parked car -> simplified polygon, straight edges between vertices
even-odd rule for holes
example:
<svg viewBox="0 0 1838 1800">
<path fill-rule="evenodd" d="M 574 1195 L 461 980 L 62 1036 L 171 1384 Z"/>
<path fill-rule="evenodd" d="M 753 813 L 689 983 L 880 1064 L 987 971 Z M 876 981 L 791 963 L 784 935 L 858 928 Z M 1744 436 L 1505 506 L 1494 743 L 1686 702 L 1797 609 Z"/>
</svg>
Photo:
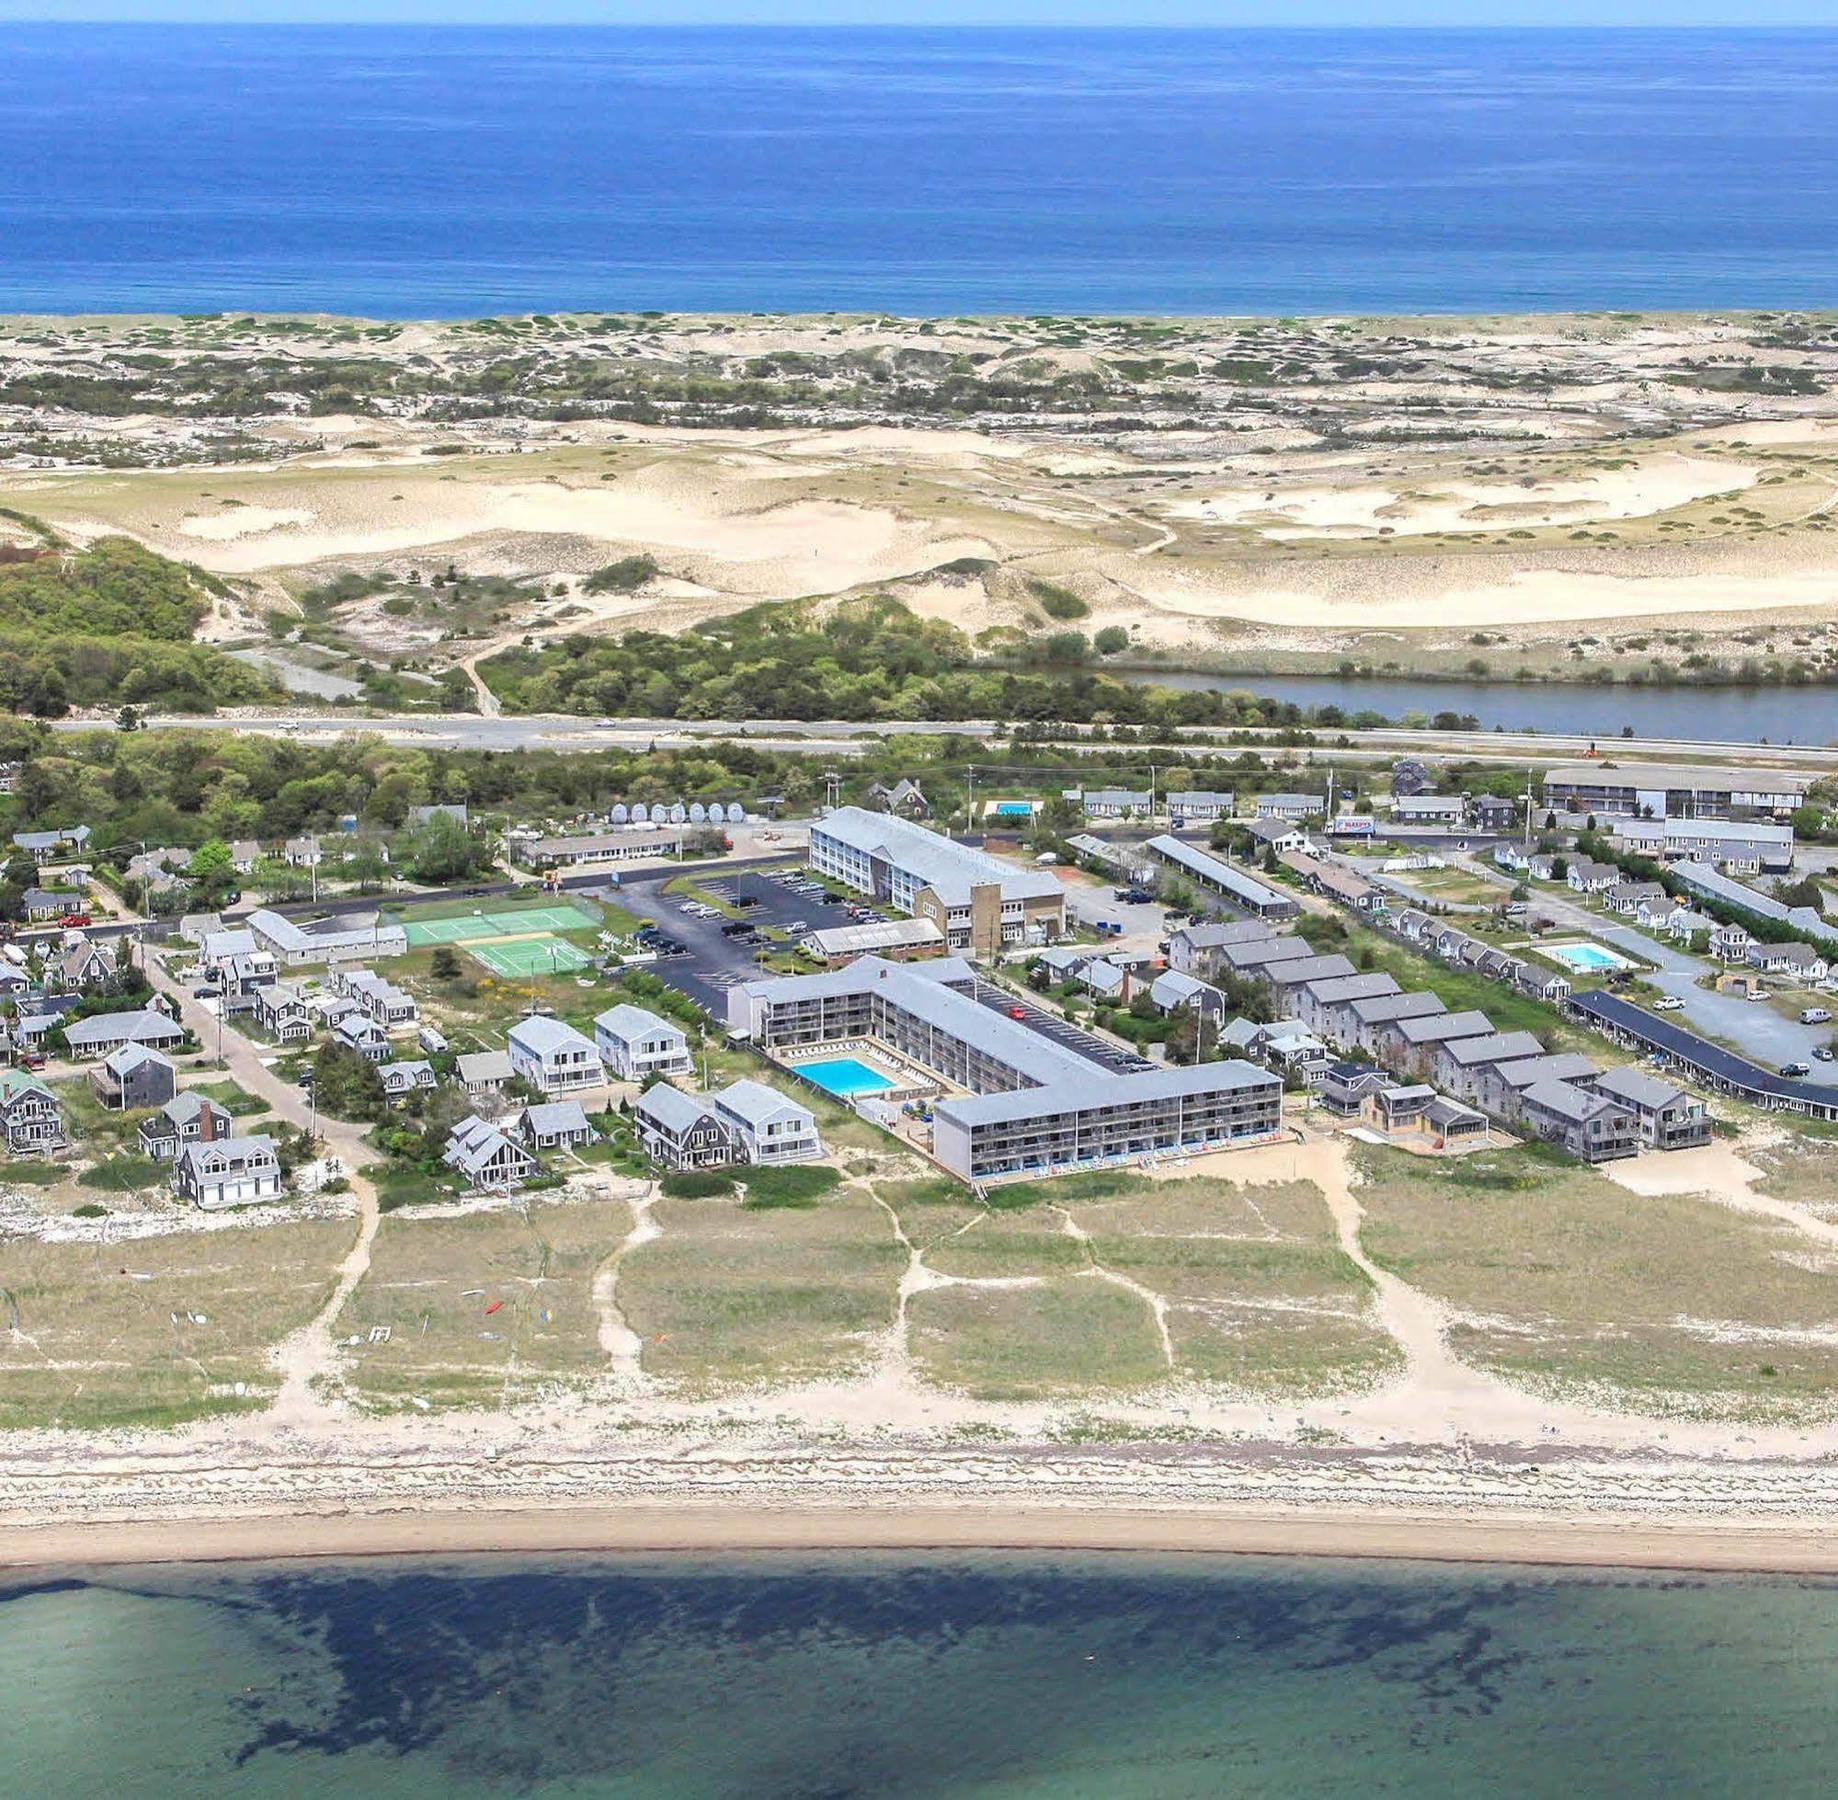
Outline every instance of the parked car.
<svg viewBox="0 0 1838 1800">
<path fill-rule="evenodd" d="M 1805 1025 L 1830 1023 L 1833 1016 L 1829 1009 L 1821 1006 L 1802 1008 L 1799 1014 L 1799 1022 Z"/>
<path fill-rule="evenodd" d="M 1810 1066 L 1805 1062 L 1793 1061 L 1781 1065 L 1779 1072 L 1783 1077 L 1790 1078 L 1804 1077 L 1810 1073 Z"/>
<path fill-rule="evenodd" d="M 1026 1009 L 1018 1005 L 1007 1008 L 1007 1015 L 1010 1019 L 1019 1021 L 1026 1019 L 1027 1015 Z"/>
<path fill-rule="evenodd" d="M 1683 998 L 1675 995 L 1663 995 L 1652 1002 L 1652 1009 L 1656 1012 L 1668 1012 L 1682 1010 L 1686 1004 Z"/>
<path fill-rule="evenodd" d="M 73 911 L 61 915 L 58 922 L 61 928 L 79 928 L 88 927 L 91 923 L 91 915 L 85 911 Z"/>
<path fill-rule="evenodd" d="M 1814 1048 L 1812 1055 L 1815 1061 L 1830 1062 L 1834 1060 L 1836 1054 L 1830 1045 L 1821 1045 Z"/>
</svg>

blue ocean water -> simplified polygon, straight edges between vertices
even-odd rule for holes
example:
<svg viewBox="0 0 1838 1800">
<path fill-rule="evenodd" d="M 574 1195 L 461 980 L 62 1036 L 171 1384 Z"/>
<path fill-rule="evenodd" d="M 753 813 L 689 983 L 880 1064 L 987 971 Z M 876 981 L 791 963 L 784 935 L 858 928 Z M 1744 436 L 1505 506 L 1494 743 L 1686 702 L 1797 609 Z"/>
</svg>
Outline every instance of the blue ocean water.
<svg viewBox="0 0 1838 1800">
<path fill-rule="evenodd" d="M 1829 1582 L 1193 1557 L 1002 1555 L 940 1557 L 518 1558 L 109 1571 L 0 1584 L 0 1736 L 18 1792 L 163 1800 L 518 1795 L 690 1800 L 986 1795 L 1082 1800 L 1398 1795 L 1618 1796 L 1829 1794 L 1838 1734 L 1830 1670 L 1838 1647 L 1838 1588 Z"/>
<path fill-rule="evenodd" d="M 249 28 L 11 25 L 0 53 L 0 311 L 317 309 L 395 317 L 588 308 L 1255 314 L 1838 305 L 1838 32 L 1523 32 Z"/>
</svg>

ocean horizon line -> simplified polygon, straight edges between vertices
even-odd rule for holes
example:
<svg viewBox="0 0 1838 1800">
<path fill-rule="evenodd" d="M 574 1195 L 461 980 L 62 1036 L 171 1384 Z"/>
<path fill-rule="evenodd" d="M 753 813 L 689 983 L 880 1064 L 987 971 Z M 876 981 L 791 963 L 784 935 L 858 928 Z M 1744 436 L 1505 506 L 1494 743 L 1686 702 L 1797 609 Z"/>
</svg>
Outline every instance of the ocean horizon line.
<svg viewBox="0 0 1838 1800">
<path fill-rule="evenodd" d="M 1150 36 L 1269 38 L 1330 37 L 1389 38 L 1586 38 L 1838 37 L 1838 23 L 1764 23 L 1685 21 L 1662 23 L 1531 24 L 1518 22 L 1347 24 L 1312 22 L 1256 25 L 1170 22 L 1136 23 L 1101 21 L 1046 24 L 1022 20 L 958 20 L 949 22 L 792 20 L 767 23 L 747 19 L 690 21 L 626 20 L 396 20 L 277 18 L 254 20 L 125 17 L 79 18 L 9 13 L 0 7 L 0 24 L 78 32 L 97 30 L 192 31 L 257 34 L 291 31 L 453 35 L 526 35 L 532 32 L 680 36 L 732 33 L 764 37 L 797 35 L 915 37 L 1012 35 L 1041 37 Z"/>
</svg>

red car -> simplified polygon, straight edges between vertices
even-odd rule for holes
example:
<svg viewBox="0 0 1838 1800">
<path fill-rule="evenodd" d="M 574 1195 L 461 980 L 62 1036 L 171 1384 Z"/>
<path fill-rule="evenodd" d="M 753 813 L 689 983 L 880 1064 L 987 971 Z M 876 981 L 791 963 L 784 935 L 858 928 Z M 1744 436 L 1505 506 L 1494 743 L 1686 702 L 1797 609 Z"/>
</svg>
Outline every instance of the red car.
<svg viewBox="0 0 1838 1800">
<path fill-rule="evenodd" d="M 1007 1011 L 1007 1016 L 1013 1020 L 1024 1020 L 1027 1016 L 1026 1009 L 1020 1006 L 1011 1006 Z"/>
<path fill-rule="evenodd" d="M 80 928 L 90 926 L 92 917 L 86 912 L 70 912 L 61 916 L 59 920 L 60 927 L 67 928 Z"/>
</svg>

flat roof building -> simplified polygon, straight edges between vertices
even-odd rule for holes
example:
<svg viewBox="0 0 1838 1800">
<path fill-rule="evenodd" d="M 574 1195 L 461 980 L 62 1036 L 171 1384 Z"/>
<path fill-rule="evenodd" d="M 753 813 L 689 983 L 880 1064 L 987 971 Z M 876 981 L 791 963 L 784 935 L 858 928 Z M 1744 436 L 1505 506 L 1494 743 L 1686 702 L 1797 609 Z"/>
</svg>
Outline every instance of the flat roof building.
<svg viewBox="0 0 1838 1800">
<path fill-rule="evenodd" d="M 1813 775 L 1726 767 L 1648 763 L 1616 764 L 1585 760 L 1553 766 L 1542 777 L 1544 809 L 1559 814 L 1668 818 L 1759 819 L 1790 813 L 1801 804 Z"/>
<path fill-rule="evenodd" d="M 809 858 L 812 869 L 910 917 L 926 918 L 938 927 L 947 948 L 992 957 L 1005 946 L 1043 942 L 1065 935 L 1065 890 L 1057 877 L 1045 871 L 1019 868 L 909 820 L 856 807 L 842 807 L 811 826 Z"/>
<path fill-rule="evenodd" d="M 1281 1078 L 1242 1061 L 1122 1073 L 974 998 L 975 971 L 960 960 L 901 965 L 868 955 L 838 971 L 740 984 L 729 990 L 729 1024 L 773 1054 L 864 1040 L 966 1092 L 935 1103 L 933 1156 L 964 1181 L 1027 1172 L 1047 1174 L 1104 1161 L 1215 1148 L 1266 1138 L 1280 1126 Z"/>
</svg>

